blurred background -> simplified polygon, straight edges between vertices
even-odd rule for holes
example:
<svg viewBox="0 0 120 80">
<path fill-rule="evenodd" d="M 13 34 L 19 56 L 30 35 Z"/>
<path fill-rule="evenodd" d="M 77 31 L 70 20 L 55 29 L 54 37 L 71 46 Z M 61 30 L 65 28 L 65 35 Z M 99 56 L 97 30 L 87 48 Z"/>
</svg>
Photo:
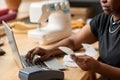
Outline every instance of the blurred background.
<svg viewBox="0 0 120 80">
<path fill-rule="evenodd" d="M 14 21 L 14 20 L 16 21 L 23 20 L 29 17 L 29 6 L 32 2 L 36 2 L 43 1 L 45 0 L 0 0 L 0 21 L 4 20 L 9 21 Z M 102 12 L 102 11 L 99 0 L 69 0 L 70 4 L 70 7 L 72 19 L 76 20 L 81 19 L 85 21 L 88 21 L 92 19 L 93 17 Z M 0 35 L 4 33 L 3 29 L 4 28 L 0 27 Z M 84 26 L 83 24 L 82 26 Z"/>
<path fill-rule="evenodd" d="M 101 6 L 100 5 L 99 0 L 69 0 L 71 8 L 72 17 L 76 19 L 77 18 L 83 18 L 84 19 L 91 18 L 100 13 L 101 12 L 102 12 Z M 20 0 L 21 2 L 18 8 L 16 9 L 18 9 L 18 13 L 24 13 L 25 15 L 23 17 L 27 16 L 29 11 L 29 7 L 30 3 L 34 2 L 45 1 L 43 0 Z M 6 0 L 0 0 L 0 6 L 1 4 L 0 9 L 7 7 L 5 1 L 8 1 Z M 18 1 L 16 0 L 7 0 L 10 1 Z M 23 16 L 21 14 L 21 16 L 19 18 Z"/>
</svg>

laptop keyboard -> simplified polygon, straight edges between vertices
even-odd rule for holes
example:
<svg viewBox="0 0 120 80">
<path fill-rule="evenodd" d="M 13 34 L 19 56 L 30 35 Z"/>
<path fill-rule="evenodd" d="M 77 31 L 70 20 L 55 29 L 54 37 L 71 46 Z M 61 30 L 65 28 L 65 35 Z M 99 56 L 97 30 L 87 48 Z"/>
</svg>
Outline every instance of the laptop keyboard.
<svg viewBox="0 0 120 80">
<path fill-rule="evenodd" d="M 49 69 L 55 70 L 66 69 L 66 66 L 65 66 L 61 63 L 55 58 L 52 58 L 47 60 L 43 62 L 32 63 L 27 61 L 26 60 L 25 55 L 24 57 L 22 54 L 21 59 L 24 64 L 23 66 L 26 67 L 36 66 L 44 70 L 44 69 L 47 70 L 51 70 Z"/>
<path fill-rule="evenodd" d="M 49 69 L 44 62 L 39 62 L 33 63 L 26 61 L 26 60 L 25 56 L 21 56 L 21 59 L 25 66 L 25 67 L 29 67 L 37 65 L 39 68 L 47 70 Z"/>
</svg>

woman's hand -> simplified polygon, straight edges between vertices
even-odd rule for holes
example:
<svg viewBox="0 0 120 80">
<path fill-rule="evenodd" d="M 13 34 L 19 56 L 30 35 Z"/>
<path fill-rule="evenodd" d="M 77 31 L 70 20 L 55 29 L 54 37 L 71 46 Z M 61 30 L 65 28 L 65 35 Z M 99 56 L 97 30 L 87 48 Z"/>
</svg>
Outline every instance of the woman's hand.
<svg viewBox="0 0 120 80">
<path fill-rule="evenodd" d="M 76 56 L 73 54 L 72 53 L 71 57 L 77 64 L 80 68 L 86 71 L 91 71 L 95 72 L 97 68 L 98 69 L 100 65 L 100 63 L 99 62 L 91 57 L 86 55 L 80 56 Z"/>
<path fill-rule="evenodd" d="M 50 56 L 50 51 L 47 50 L 39 47 L 37 47 L 29 51 L 28 52 L 26 56 L 26 60 L 30 62 L 32 62 L 35 55 L 40 55 L 40 58 L 39 56 L 36 60 L 35 58 L 35 62 L 39 61 L 43 61 L 49 58 Z"/>
</svg>

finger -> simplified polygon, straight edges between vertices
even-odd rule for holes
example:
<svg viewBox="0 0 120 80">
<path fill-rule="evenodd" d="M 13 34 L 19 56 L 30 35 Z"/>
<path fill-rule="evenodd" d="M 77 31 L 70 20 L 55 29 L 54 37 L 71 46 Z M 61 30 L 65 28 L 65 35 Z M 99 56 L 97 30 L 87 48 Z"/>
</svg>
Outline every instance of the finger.
<svg viewBox="0 0 120 80">
<path fill-rule="evenodd" d="M 84 56 L 79 58 L 83 59 L 84 63 L 85 61 L 86 63 L 91 61 L 92 57 L 88 56 Z"/>
<path fill-rule="evenodd" d="M 87 71 L 88 70 L 87 66 L 88 65 L 84 62 L 77 61 L 76 64 L 83 70 Z"/>
<path fill-rule="evenodd" d="M 35 59 L 35 62 L 38 62 L 43 61 L 47 59 L 46 56 L 42 56 L 42 57 Z"/>
<path fill-rule="evenodd" d="M 82 58 L 75 56 L 77 55 L 71 55 L 72 58 L 77 64 L 82 62 L 83 60 L 80 59 Z"/>
<path fill-rule="evenodd" d="M 41 61 L 47 60 L 48 59 L 47 55 L 45 55 L 41 57 L 40 60 Z"/>
<path fill-rule="evenodd" d="M 29 51 L 28 52 L 25 57 L 26 57 L 26 61 L 30 61 L 31 54 L 32 54 L 35 49 L 33 49 Z"/>
<path fill-rule="evenodd" d="M 78 56 L 73 55 L 72 58 L 75 62 L 83 62 L 84 60 L 85 59 L 81 56 L 78 57 Z"/>
<path fill-rule="evenodd" d="M 36 63 L 41 61 L 40 58 L 37 58 L 33 61 Z"/>
<path fill-rule="evenodd" d="M 87 57 L 88 58 L 87 56 L 76 56 L 72 54 L 71 57 L 80 68 L 84 70 L 88 70 L 86 62 L 88 61 Z"/>
<path fill-rule="evenodd" d="M 37 47 L 32 53 L 29 58 L 29 61 L 32 62 L 35 55 L 39 53 L 41 53 L 39 49 Z"/>
<path fill-rule="evenodd" d="M 76 56 L 73 54 L 71 54 L 70 57 L 75 61 L 76 60 Z"/>
<path fill-rule="evenodd" d="M 78 61 L 82 62 L 80 61 L 84 62 L 87 62 L 90 57 L 85 55 L 83 56 L 76 56 L 78 57 Z"/>
<path fill-rule="evenodd" d="M 31 54 L 35 49 L 36 48 L 29 50 L 25 57 L 28 58 L 29 58 Z"/>
<path fill-rule="evenodd" d="M 37 59 L 38 59 L 42 56 L 36 55 L 35 55 L 32 62 L 36 63 L 37 61 L 38 63 Z"/>
</svg>

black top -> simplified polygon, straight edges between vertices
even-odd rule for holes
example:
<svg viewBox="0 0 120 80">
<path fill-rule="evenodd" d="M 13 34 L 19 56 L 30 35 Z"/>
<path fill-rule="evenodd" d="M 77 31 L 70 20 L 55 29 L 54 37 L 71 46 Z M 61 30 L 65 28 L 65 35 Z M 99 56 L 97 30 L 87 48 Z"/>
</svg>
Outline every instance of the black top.
<svg viewBox="0 0 120 80">
<path fill-rule="evenodd" d="M 99 51 L 100 55 L 99 60 L 102 61 L 102 62 L 113 66 L 120 67 L 120 28 L 117 29 L 114 33 L 110 33 L 109 31 L 109 27 L 111 27 L 112 29 L 113 25 L 110 19 L 111 19 L 111 15 L 107 15 L 107 14 L 102 13 L 98 15 L 99 16 L 94 17 L 92 21 L 90 23 L 91 29 L 94 35 L 98 38 L 99 44 Z M 118 27 L 120 24 L 119 24 L 115 27 Z"/>
</svg>

